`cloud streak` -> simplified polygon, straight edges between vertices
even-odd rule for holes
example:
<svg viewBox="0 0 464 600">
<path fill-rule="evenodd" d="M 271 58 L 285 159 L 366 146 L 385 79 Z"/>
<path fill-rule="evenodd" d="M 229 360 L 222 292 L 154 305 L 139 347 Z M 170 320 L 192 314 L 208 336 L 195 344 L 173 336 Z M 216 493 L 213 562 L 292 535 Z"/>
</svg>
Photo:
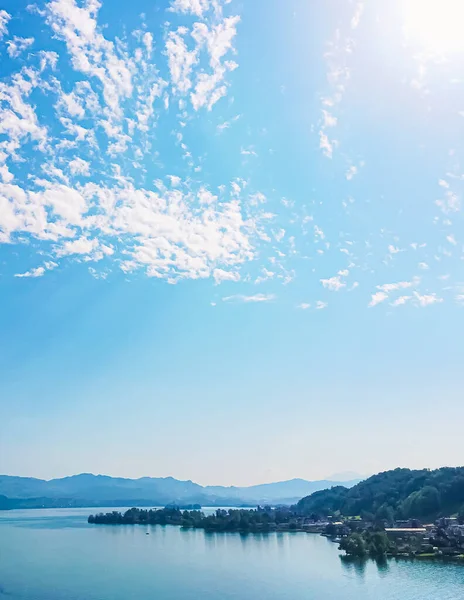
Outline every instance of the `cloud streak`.
<svg viewBox="0 0 464 600">
<path fill-rule="evenodd" d="M 259 294 L 251 295 L 247 296 L 247 295 L 238 294 L 232 296 L 224 297 L 222 300 L 225 302 L 250 303 L 258 303 L 271 302 L 275 300 L 276 296 L 273 294 Z"/>
</svg>

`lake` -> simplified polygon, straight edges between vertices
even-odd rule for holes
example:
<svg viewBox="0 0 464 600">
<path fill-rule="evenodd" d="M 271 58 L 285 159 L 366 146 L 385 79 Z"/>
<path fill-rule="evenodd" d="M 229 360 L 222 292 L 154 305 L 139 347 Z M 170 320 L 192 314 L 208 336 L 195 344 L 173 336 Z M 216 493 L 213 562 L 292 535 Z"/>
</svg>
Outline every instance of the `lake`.
<svg viewBox="0 0 464 600">
<path fill-rule="evenodd" d="M 391 560 L 380 566 L 374 562 L 352 563 L 341 560 L 337 545 L 318 535 L 302 533 L 240 534 L 235 533 L 209 534 L 201 530 L 182 530 L 176 527 L 163 527 L 87 525 L 87 516 L 96 509 L 53 509 L 0 512 L 0 600 L 211 600 L 215 599 L 254 600 L 456 600 L 464 598 L 464 566 Z"/>
</svg>

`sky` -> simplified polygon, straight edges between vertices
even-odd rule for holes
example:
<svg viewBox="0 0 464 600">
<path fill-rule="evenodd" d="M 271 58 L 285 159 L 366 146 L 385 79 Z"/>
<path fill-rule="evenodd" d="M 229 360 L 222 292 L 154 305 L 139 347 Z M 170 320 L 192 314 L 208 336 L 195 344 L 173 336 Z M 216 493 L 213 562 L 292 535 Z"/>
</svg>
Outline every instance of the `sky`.
<svg viewBox="0 0 464 600">
<path fill-rule="evenodd" d="M 338 471 L 372 473 L 400 466 L 416 468 L 463 464 L 462 344 L 464 293 L 464 236 L 462 202 L 464 183 L 464 42 L 460 27 L 464 14 L 460 0 L 393 0 L 389 2 L 290 0 L 48 0 L 2 0 L 0 11 L 0 473 L 47 478 L 90 472 L 128 477 L 171 476 L 204 484 L 246 485 L 293 478 L 320 479 Z"/>
</svg>

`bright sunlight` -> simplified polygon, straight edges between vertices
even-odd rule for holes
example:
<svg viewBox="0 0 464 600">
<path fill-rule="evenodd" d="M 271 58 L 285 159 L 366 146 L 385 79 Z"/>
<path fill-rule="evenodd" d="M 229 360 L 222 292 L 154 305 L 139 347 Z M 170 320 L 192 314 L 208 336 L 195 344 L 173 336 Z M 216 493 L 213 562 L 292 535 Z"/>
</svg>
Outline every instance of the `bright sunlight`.
<svg viewBox="0 0 464 600">
<path fill-rule="evenodd" d="M 420 44 L 427 50 L 433 53 L 440 54 L 459 52 L 464 50 L 463 24 L 464 20 L 464 0 L 403 0 L 402 4 L 405 32 L 410 41 Z"/>
</svg>

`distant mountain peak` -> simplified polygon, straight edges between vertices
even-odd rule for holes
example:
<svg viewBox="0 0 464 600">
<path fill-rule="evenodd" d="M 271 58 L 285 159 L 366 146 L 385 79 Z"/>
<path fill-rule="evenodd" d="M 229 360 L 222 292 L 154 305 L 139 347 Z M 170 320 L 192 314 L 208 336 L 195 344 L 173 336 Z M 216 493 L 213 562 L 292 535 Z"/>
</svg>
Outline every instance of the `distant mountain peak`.
<svg viewBox="0 0 464 600">
<path fill-rule="evenodd" d="M 369 475 L 365 475 L 352 471 L 342 471 L 344 472 L 335 473 L 325 478 L 329 481 L 334 481 L 338 483 L 340 482 L 344 482 L 356 480 L 361 480 L 365 479 L 369 477 Z"/>
</svg>

